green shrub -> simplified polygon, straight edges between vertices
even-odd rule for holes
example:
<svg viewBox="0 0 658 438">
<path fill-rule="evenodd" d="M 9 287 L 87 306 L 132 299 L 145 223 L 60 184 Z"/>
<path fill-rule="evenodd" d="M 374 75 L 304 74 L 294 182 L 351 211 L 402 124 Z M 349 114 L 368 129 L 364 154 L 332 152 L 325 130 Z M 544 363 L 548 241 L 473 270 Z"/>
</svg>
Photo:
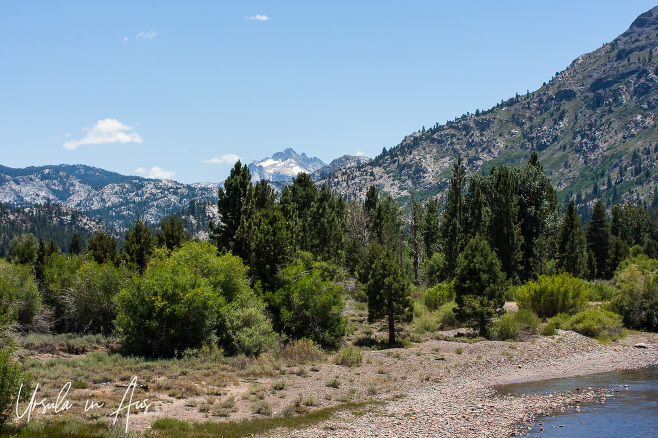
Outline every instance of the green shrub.
<svg viewBox="0 0 658 438">
<path fill-rule="evenodd" d="M 289 363 L 300 364 L 305 364 L 324 360 L 325 354 L 311 339 L 301 338 L 303 339 L 294 340 L 286 345 L 279 353 L 280 357 Z"/>
<path fill-rule="evenodd" d="M 520 333 L 523 332 L 530 334 L 537 334 L 540 323 L 540 319 L 531 311 L 522 309 L 515 312 L 507 312 L 497 321 L 493 325 L 493 334 L 496 339 L 503 340 L 512 340 L 517 339 Z"/>
<path fill-rule="evenodd" d="M 437 284 L 431 288 L 425 290 L 422 295 L 422 302 L 429 311 L 436 311 L 440 307 L 446 303 L 454 300 L 455 296 L 452 282 L 443 282 Z"/>
<path fill-rule="evenodd" d="M 566 313 L 573 314 L 583 309 L 587 303 L 587 291 L 583 281 L 575 278 L 570 274 L 565 273 L 549 276 L 542 276 L 536 281 L 530 281 L 518 289 L 516 299 L 517 303 L 521 309 L 526 309 L 534 311 L 541 318 L 549 318 L 561 313 Z"/>
<path fill-rule="evenodd" d="M 492 333 L 494 337 L 500 340 L 512 340 L 517 339 L 520 332 L 520 326 L 518 322 L 515 318 L 513 312 L 507 312 L 497 321 L 493 325 L 492 329 Z"/>
<path fill-rule="evenodd" d="M 429 285 L 434 285 L 440 282 L 444 278 L 445 272 L 445 267 L 446 263 L 445 258 L 443 254 L 439 252 L 435 252 L 430 259 L 426 261 L 425 266 L 425 274 L 427 281 Z"/>
<path fill-rule="evenodd" d="M 552 324 L 555 329 L 569 330 L 571 328 L 570 323 L 571 316 L 565 313 L 561 313 L 547 320 L 547 324 Z"/>
<path fill-rule="evenodd" d="M 445 330 L 450 329 L 456 328 L 458 326 L 458 322 L 456 318 L 455 309 L 457 308 L 457 304 L 453 301 L 446 303 L 439 308 L 437 314 L 437 319 L 441 328 Z"/>
<path fill-rule="evenodd" d="M 207 281 L 194 273 L 191 269 L 172 260 L 155 260 L 148 268 L 143 276 L 135 275 L 128 287 L 122 290 L 116 297 L 118 312 L 116 323 L 118 329 L 123 338 L 125 347 L 132 353 L 148 356 L 172 356 L 189 348 L 199 348 L 205 343 L 214 343 L 219 310 L 224 303 L 221 297 L 216 295 Z"/>
<path fill-rule="evenodd" d="M 350 367 L 356 367 L 360 366 L 362 362 L 363 356 L 355 347 L 351 346 L 340 349 L 335 358 L 335 363 L 339 365 L 344 365 Z"/>
<path fill-rule="evenodd" d="M 616 291 L 614 287 L 610 285 L 606 282 L 600 281 L 596 281 L 594 282 L 586 282 L 585 286 L 588 292 L 588 299 L 591 301 L 610 301 L 613 297 Z"/>
<path fill-rule="evenodd" d="M 646 271 L 650 262 L 645 262 L 643 267 L 636 264 L 631 264 L 618 271 L 615 277 L 618 289 L 611 302 L 611 309 L 622 316 L 624 322 L 627 327 L 640 330 L 658 331 L 658 273 L 654 271 Z"/>
<path fill-rule="evenodd" d="M 34 323 L 37 316 L 42 310 L 41 298 L 33 271 L 29 266 L 17 265 L 12 264 L 0 259 L 0 328 L 6 325 L 14 323 L 18 323 L 24 328 L 28 328 Z"/>
<path fill-rule="evenodd" d="M 2 347 L 0 350 L 0 430 L 11 415 L 13 406 L 19 390 L 21 383 L 27 383 L 27 375 L 24 373 L 22 365 L 13 358 L 13 349 L 8 347 Z"/>
<path fill-rule="evenodd" d="M 129 273 L 126 267 L 115 267 L 111 262 L 100 265 L 92 261 L 87 261 L 76 271 L 72 286 L 69 290 L 65 292 L 64 308 L 67 330 L 80 333 L 98 333 L 109 334 L 114 331 L 114 320 L 116 316 L 116 305 L 113 299 L 119 291 L 128 285 Z"/>
<path fill-rule="evenodd" d="M 337 346 L 345 332 L 347 320 L 342 316 L 344 305 L 342 297 L 342 287 L 327 279 L 327 273 L 321 269 L 315 267 L 314 263 L 306 264 L 301 260 L 285 268 L 280 275 L 281 287 L 274 293 L 268 295 L 267 300 L 272 313 L 275 326 L 278 330 L 294 339 L 308 338 L 321 345 L 332 347 Z"/>
<path fill-rule="evenodd" d="M 571 319 L 570 323 L 572 330 L 584 335 L 590 337 L 605 341 L 618 339 L 623 336 L 622 321 L 621 316 L 609 311 L 598 309 L 591 309 L 575 314 Z"/>
</svg>

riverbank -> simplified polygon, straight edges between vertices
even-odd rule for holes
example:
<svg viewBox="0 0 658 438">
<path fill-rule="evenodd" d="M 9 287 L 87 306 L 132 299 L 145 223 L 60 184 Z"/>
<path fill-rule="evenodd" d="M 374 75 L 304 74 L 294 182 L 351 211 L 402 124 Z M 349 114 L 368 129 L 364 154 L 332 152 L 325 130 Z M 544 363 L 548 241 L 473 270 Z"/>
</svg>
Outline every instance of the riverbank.
<svg viewBox="0 0 658 438">
<path fill-rule="evenodd" d="M 292 432 L 288 429 L 276 431 L 271 436 L 338 437 L 372 436 L 377 437 L 504 437 L 524 432 L 536 416 L 558 411 L 569 405 L 600 400 L 610 395 L 609 391 L 584 390 L 570 393 L 535 395 L 501 395 L 493 388 L 496 384 L 523 382 L 658 365 L 658 337 L 654 334 L 635 333 L 618 342 L 603 344 L 575 333 L 562 331 L 553 337 L 537 337 L 525 342 L 507 342 L 485 341 L 469 344 L 450 341 L 429 341 L 411 348 L 394 351 L 393 355 L 399 354 L 397 364 L 390 367 L 389 378 L 397 384 L 398 392 L 388 399 L 385 404 L 362 412 L 347 412 L 312 428 Z M 366 353 L 371 363 L 393 350 Z M 367 368 L 360 367 L 360 378 L 368 380 Z M 648 348 L 634 348 L 639 343 L 645 344 Z"/>
</svg>

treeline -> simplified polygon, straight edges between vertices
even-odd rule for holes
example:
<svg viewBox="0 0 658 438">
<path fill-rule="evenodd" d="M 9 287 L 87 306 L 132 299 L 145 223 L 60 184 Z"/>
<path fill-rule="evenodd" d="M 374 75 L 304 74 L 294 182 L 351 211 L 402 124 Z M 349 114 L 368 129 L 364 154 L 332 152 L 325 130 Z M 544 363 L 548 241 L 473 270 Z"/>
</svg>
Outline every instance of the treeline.
<svg viewBox="0 0 658 438">
<path fill-rule="evenodd" d="M 70 210 L 60 204 L 46 202 L 45 204 L 28 207 L 13 208 L 0 202 L 0 258 L 9 256 L 11 247 L 21 240 L 28 239 L 32 240 L 42 238 L 48 242 L 52 241 L 64 252 L 68 252 L 72 240 L 76 234 L 82 242 L 83 248 L 87 246 L 87 241 L 95 234 L 96 230 L 104 228 L 101 224 L 78 212 Z"/>
<path fill-rule="evenodd" d="M 532 294 L 548 289 L 559 303 L 562 291 L 574 290 L 568 282 L 612 278 L 625 295 L 618 295 L 616 310 L 630 326 L 653 329 L 644 316 L 653 301 L 649 295 L 627 299 L 632 288 L 618 285 L 643 283 L 642 293 L 654 292 L 651 268 L 641 267 L 635 276 L 627 257 L 658 258 L 657 225 L 642 207 L 631 204 L 612 206 L 610 218 L 604 205 L 598 202 L 584 228 L 572 202 L 563 214 L 555 192 L 535 155 L 521 168 L 497 167 L 486 176 L 467 177 L 460 159 L 455 164 L 446 206 L 433 199 L 422 205 L 413 201 L 409 214 L 404 214 L 396 201 L 370 187 L 363 203 L 347 202 L 326 187 L 318 187 L 302 172 L 277 196 L 264 180 L 253 185 L 248 168 L 237 162 L 218 194 L 219 222 L 209 224 L 211 243 L 191 241 L 179 216 L 166 216 L 155 230 L 139 216 L 125 234 L 123 246 L 109 234 L 98 233 L 84 245 L 71 239 L 68 255 L 61 254 L 57 244 L 41 239 L 21 239 L 12 244 L 6 261 L 0 261 L 0 325 L 22 330 L 116 334 L 127 353 L 163 357 L 178 355 L 209 345 L 231 354 L 256 355 L 287 339 L 307 338 L 328 348 L 339 346 L 348 324 L 343 314 L 347 283 L 352 298 L 366 302 L 369 322 L 382 321 L 388 328 L 388 343 L 396 343 L 399 323 L 439 312 L 443 321 L 470 326 L 483 336 L 503 336 L 504 330 L 491 324 L 501 315 L 505 298 L 513 300 L 518 290 L 525 306 L 532 309 Z M 611 300 L 610 283 L 589 295 Z M 553 316 L 533 308 L 543 318 Z"/>
</svg>

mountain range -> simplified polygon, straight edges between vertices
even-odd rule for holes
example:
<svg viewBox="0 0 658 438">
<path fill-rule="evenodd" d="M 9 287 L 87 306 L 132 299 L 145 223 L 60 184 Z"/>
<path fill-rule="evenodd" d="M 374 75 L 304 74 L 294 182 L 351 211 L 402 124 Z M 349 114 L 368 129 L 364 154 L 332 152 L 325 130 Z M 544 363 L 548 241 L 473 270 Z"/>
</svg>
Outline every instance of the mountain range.
<svg viewBox="0 0 658 438">
<path fill-rule="evenodd" d="M 300 171 L 307 172 L 318 185 L 326 184 L 349 200 L 363 200 L 368 187 L 372 185 L 406 203 L 412 196 L 419 201 L 433 197 L 444 199 L 456 158 L 461 156 L 469 174 L 487 174 L 496 165 L 523 165 L 534 152 L 557 190 L 562 201 L 574 200 L 585 213 L 600 198 L 609 205 L 631 199 L 648 203 L 656 199 L 658 140 L 658 59 L 654 58 L 658 43 L 658 11 L 657 7 L 639 16 L 623 34 L 594 51 L 580 56 L 537 90 L 503 100 L 492 108 L 465 114 L 450 121 L 411 133 L 398 144 L 374 158 L 343 156 L 327 165 L 317 158 L 297 153 L 290 148 L 249 165 L 253 181 L 268 180 L 279 192 Z M 219 183 L 182 184 L 173 181 L 127 176 L 83 165 L 59 165 L 14 169 L 0 165 L 0 202 L 14 207 L 51 202 L 61 203 L 122 231 L 139 215 L 155 224 L 168 213 L 186 211 L 194 218 L 195 233 L 202 233 L 207 219 L 215 214 L 212 207 L 216 202 Z"/>
<path fill-rule="evenodd" d="M 654 193 L 657 181 L 656 168 L 658 149 L 657 115 L 658 101 L 658 60 L 654 57 L 658 44 L 658 6 L 638 17 L 626 32 L 593 52 L 578 57 L 564 71 L 559 71 L 538 90 L 504 100 L 487 110 L 474 110 L 443 125 L 439 124 L 408 135 L 395 147 L 378 156 L 368 165 L 332 173 L 320 180 L 349 199 L 363 200 L 369 186 L 373 185 L 395 197 L 421 200 L 434 196 L 445 197 L 453 164 L 461 155 L 468 173 L 488 173 L 492 167 L 505 164 L 516 166 L 524 164 L 533 152 L 538 153 L 540 162 L 563 200 L 573 199 L 583 208 L 591 207 L 598 198 L 610 203 L 631 199 L 649 200 Z"/>
</svg>

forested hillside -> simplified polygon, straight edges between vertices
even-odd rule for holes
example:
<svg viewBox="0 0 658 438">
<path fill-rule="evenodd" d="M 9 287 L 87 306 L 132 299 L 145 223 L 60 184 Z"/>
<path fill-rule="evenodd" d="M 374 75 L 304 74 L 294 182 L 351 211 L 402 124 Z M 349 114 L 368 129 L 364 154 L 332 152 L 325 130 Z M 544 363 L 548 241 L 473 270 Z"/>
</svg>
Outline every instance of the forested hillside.
<svg viewBox="0 0 658 438">
<path fill-rule="evenodd" d="M 536 153 L 564 206 L 572 199 L 581 212 L 588 216 L 596 201 L 600 200 L 609 205 L 631 199 L 652 203 L 657 181 L 658 132 L 656 125 L 658 106 L 658 60 L 654 55 L 658 48 L 658 7 L 638 17 L 626 32 L 593 52 L 580 56 L 538 89 L 506 97 L 490 109 L 477 109 L 445 123 L 421 129 L 408 136 L 397 146 L 381 154 L 369 165 L 353 169 L 337 171 L 321 181 L 350 199 L 363 200 L 369 186 L 373 185 L 396 198 L 423 200 L 436 195 L 445 203 L 452 165 L 461 155 L 467 174 L 487 175 L 492 168 L 504 164 L 518 166 L 528 161 L 532 153 Z"/>
</svg>

